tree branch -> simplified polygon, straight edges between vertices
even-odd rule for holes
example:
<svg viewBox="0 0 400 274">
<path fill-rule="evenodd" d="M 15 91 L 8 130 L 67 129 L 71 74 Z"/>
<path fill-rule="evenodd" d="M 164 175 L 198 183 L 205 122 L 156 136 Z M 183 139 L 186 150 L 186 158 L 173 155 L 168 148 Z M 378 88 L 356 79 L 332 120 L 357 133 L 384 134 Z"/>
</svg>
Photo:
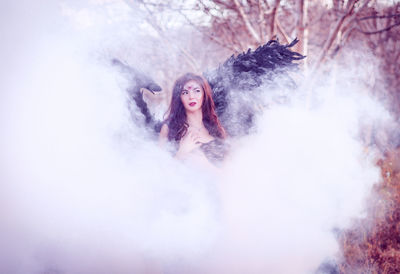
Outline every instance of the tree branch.
<svg viewBox="0 0 400 274">
<path fill-rule="evenodd" d="M 363 17 L 358 19 L 359 21 L 371 19 L 380 19 L 389 18 L 396 17 L 400 17 L 400 12 L 399 14 L 395 14 L 385 15 L 379 16 L 373 15 L 375 16 L 369 16 Z"/>
<path fill-rule="evenodd" d="M 218 5 L 223 7 L 224 9 L 235 10 L 235 7 L 234 6 L 229 4 L 229 0 L 228 2 L 219 0 L 214 0 L 214 2 L 213 0 L 214 4 L 218 4 Z"/>
<path fill-rule="evenodd" d="M 259 20 L 260 31 L 262 43 L 263 41 L 264 43 L 265 39 L 264 25 L 265 23 L 265 15 L 264 17 L 265 12 L 263 7 L 263 3 L 262 5 L 261 0 L 256 1 L 258 2 Z"/>
<path fill-rule="evenodd" d="M 274 35 L 276 22 L 276 15 L 280 4 L 280 0 L 275 0 L 275 4 L 273 9 L 272 11 L 271 18 L 271 22 L 270 31 L 271 37 Z"/>
<path fill-rule="evenodd" d="M 320 55 L 314 67 L 314 70 L 318 68 L 324 59 L 327 53 L 331 47 L 339 32 L 345 20 L 353 11 L 357 0 L 352 0 L 352 1 L 348 3 L 348 8 L 346 13 L 340 17 L 333 29 L 330 33 L 324 45 Z M 366 1 L 369 2 L 369 1 L 370 0 Z"/>
<path fill-rule="evenodd" d="M 265 4 L 268 9 L 270 9 L 270 7 L 267 0 L 263 0 L 264 5 Z"/>
<path fill-rule="evenodd" d="M 333 51 L 330 56 L 332 57 L 330 58 L 334 58 L 339 52 L 345 44 L 353 32 L 356 28 L 357 27 L 353 26 L 351 27 L 343 33 L 342 38 L 340 42 Z"/>
<path fill-rule="evenodd" d="M 169 38 L 164 33 L 162 29 L 153 19 L 152 13 L 148 8 L 146 4 L 143 0 L 136 0 L 139 2 L 144 5 L 145 8 L 149 15 L 150 16 L 146 16 L 146 20 L 160 36 L 161 37 L 163 38 L 165 42 L 171 46 L 175 46 L 182 54 L 185 58 L 184 59 L 188 64 L 194 71 L 198 71 L 199 70 L 199 66 L 196 60 L 184 49 L 175 43 L 171 42 Z M 129 7 L 134 8 L 135 8 L 132 3 L 128 0 L 124 0 L 124 1 Z"/>
<path fill-rule="evenodd" d="M 202 34 L 206 36 L 211 40 L 223 47 L 228 49 L 232 51 L 234 51 L 236 50 L 232 47 L 224 43 L 216 38 L 212 35 L 208 34 L 208 33 L 201 30 L 181 11 L 178 11 L 193 28 Z"/>
<path fill-rule="evenodd" d="M 261 41 L 259 36 L 255 30 L 252 26 L 248 18 L 238 0 L 233 0 L 238 11 L 250 35 L 255 39 L 257 43 L 260 43 Z"/>
<path fill-rule="evenodd" d="M 372 31 L 370 32 L 364 31 L 359 28 L 355 29 L 358 31 L 366 35 L 371 35 L 386 32 L 384 31 L 389 31 L 391 29 L 396 26 L 399 26 L 400 24 L 400 22 L 397 23 L 392 25 L 391 25 L 383 29 L 378 30 L 376 31 Z"/>
<path fill-rule="evenodd" d="M 233 42 L 234 43 L 238 45 L 239 49 L 239 51 L 236 46 L 235 49 L 236 47 L 236 52 L 240 52 L 246 50 L 246 49 L 242 44 L 240 40 L 241 39 L 237 39 L 238 36 L 237 36 L 235 31 L 231 28 L 231 24 L 229 22 L 225 24 L 227 29 L 229 30 L 231 35 L 231 39 Z"/>
<path fill-rule="evenodd" d="M 280 23 L 280 22 L 277 18 L 276 20 L 276 25 L 278 30 L 281 34 L 285 40 L 286 44 L 287 44 L 291 43 L 289 41 L 291 40 L 284 30 Z"/>
</svg>

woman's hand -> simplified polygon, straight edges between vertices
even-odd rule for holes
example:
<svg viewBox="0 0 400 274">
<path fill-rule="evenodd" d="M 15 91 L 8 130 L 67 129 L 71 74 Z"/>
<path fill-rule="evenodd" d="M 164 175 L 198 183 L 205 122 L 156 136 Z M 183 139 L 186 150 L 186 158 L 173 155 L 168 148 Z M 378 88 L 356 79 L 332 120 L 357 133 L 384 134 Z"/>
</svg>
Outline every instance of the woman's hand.
<svg viewBox="0 0 400 274">
<path fill-rule="evenodd" d="M 183 158 L 188 154 L 194 150 L 202 145 L 202 141 L 201 143 L 199 135 L 189 128 L 184 137 L 180 140 L 179 147 L 178 151 L 176 155 L 177 158 Z"/>
</svg>

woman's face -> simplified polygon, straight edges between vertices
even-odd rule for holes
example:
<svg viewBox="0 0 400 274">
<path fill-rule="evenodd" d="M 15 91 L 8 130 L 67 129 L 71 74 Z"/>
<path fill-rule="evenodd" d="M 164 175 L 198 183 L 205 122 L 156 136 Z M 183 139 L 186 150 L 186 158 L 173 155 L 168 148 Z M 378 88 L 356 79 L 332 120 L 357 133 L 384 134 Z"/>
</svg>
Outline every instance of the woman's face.
<svg viewBox="0 0 400 274">
<path fill-rule="evenodd" d="M 186 111 L 188 111 L 193 112 L 198 110 L 201 109 L 203 102 L 204 92 L 200 84 L 193 80 L 189 80 L 183 87 L 180 97 Z"/>
</svg>

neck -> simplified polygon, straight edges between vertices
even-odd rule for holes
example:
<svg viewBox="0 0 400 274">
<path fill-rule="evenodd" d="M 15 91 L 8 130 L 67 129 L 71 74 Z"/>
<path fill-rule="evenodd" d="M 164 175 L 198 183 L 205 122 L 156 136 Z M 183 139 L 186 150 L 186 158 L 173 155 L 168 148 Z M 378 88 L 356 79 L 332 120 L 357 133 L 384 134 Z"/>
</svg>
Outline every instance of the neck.
<svg viewBox="0 0 400 274">
<path fill-rule="evenodd" d="M 186 112 L 187 122 L 190 125 L 188 126 L 198 127 L 202 127 L 203 125 L 203 123 L 202 118 L 203 120 L 202 110 L 200 109 L 195 112 Z"/>
</svg>

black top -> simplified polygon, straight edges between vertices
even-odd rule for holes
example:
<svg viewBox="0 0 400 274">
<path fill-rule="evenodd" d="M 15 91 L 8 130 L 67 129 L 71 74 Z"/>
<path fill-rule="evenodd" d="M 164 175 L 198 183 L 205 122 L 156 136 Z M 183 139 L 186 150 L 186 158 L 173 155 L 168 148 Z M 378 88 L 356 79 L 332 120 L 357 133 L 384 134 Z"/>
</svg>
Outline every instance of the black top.
<svg viewBox="0 0 400 274">
<path fill-rule="evenodd" d="M 223 139 L 217 139 L 217 138 L 207 143 L 201 144 L 200 148 L 203 152 L 208 160 L 213 163 L 217 165 L 223 161 L 228 151 L 228 147 L 226 143 L 225 143 Z"/>
</svg>

